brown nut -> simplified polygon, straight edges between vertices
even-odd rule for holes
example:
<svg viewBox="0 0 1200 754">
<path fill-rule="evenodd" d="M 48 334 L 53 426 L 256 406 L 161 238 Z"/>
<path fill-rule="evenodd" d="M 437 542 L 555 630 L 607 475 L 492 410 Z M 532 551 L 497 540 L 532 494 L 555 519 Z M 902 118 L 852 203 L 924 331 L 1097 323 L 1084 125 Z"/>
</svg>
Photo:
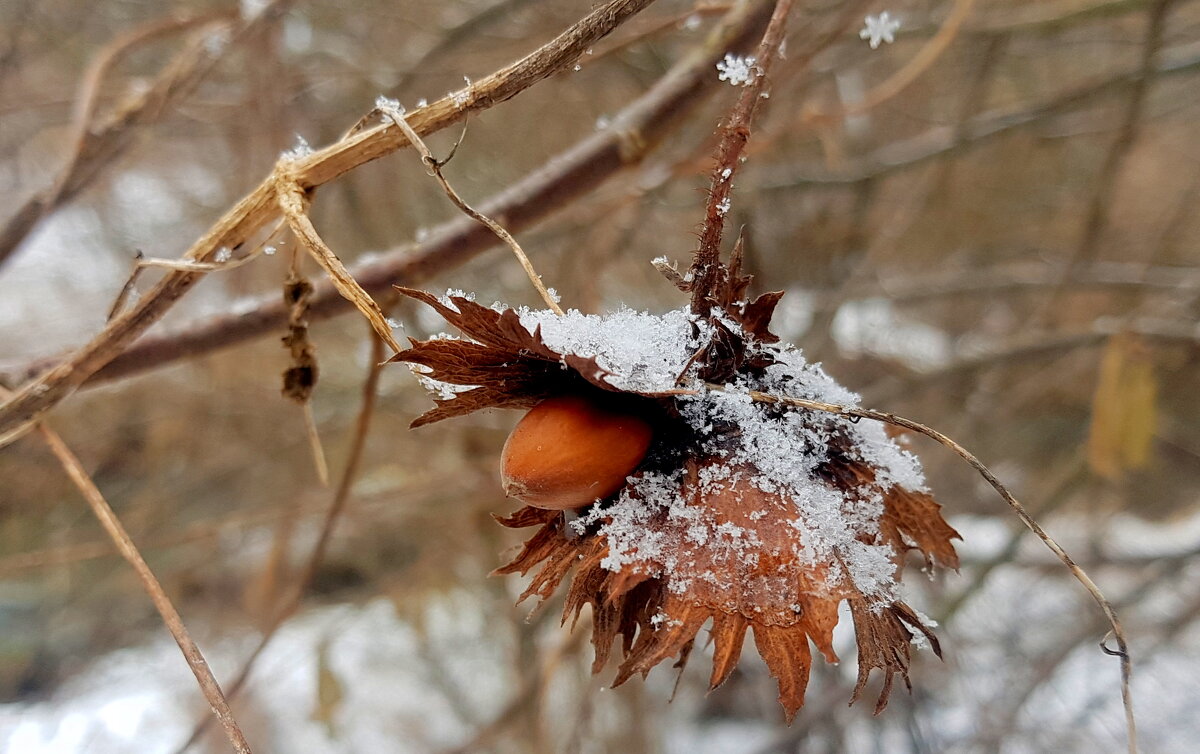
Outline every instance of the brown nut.
<svg viewBox="0 0 1200 754">
<path fill-rule="evenodd" d="M 653 437 L 653 428 L 648 421 L 627 408 L 604 401 L 577 396 L 564 396 L 544 400 L 527 413 L 510 434 L 502 452 L 501 479 L 506 494 L 534 507 L 561 510 L 581 507 L 615 493 L 645 457 Z"/>
</svg>

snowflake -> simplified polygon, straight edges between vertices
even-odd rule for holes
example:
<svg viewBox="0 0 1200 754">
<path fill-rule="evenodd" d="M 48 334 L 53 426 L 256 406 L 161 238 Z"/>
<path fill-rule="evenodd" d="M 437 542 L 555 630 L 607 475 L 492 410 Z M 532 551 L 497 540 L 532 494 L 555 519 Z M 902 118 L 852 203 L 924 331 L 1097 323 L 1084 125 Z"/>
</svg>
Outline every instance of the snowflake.
<svg viewBox="0 0 1200 754">
<path fill-rule="evenodd" d="M 716 64 L 719 74 L 719 80 L 726 81 L 735 86 L 744 86 L 753 82 L 759 72 L 756 66 L 756 58 L 752 56 L 738 56 L 728 52 L 722 61 Z"/>
<path fill-rule="evenodd" d="M 868 40 L 872 49 L 877 49 L 882 42 L 893 43 L 895 32 L 901 27 L 901 21 L 890 16 L 889 12 L 884 11 L 877 16 L 867 15 L 864 20 L 865 25 L 859 35 L 861 39 Z"/>
<path fill-rule="evenodd" d="M 294 161 L 302 159 L 312 154 L 313 150 L 304 137 L 296 133 L 296 140 L 294 146 L 290 149 L 285 151 L 280 154 L 280 159 L 286 161 Z"/>
</svg>

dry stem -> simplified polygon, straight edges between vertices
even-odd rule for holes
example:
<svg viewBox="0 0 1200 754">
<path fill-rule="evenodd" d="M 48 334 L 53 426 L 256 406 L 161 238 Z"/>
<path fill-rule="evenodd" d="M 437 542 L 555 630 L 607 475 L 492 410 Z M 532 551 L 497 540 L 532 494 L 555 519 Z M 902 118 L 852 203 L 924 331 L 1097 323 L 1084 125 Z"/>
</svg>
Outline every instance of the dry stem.
<svg viewBox="0 0 1200 754">
<path fill-rule="evenodd" d="M 226 699 L 204 656 L 188 632 L 181 617 L 113 510 L 81 463 L 57 433 L 44 423 L 38 425 L 44 441 L 78 489 L 124 559 L 131 565 L 184 656 L 215 716 L 221 723 L 234 750 L 240 754 L 251 754 L 251 750 L 234 717 Z M 8 392 L 0 387 L 0 396 L 7 396 Z"/>
<path fill-rule="evenodd" d="M 442 173 L 442 168 L 446 161 L 439 161 L 416 132 L 407 122 L 397 103 L 379 101 L 376 109 L 391 120 L 401 130 L 412 145 L 420 154 L 429 174 L 436 179 L 448 197 L 462 212 L 488 228 L 511 249 L 537 291 L 549 309 L 559 316 L 565 314 L 554 297 L 547 289 L 528 257 L 513 236 L 497 222 L 468 205 L 452 187 Z"/>
<path fill-rule="evenodd" d="M 622 170 L 635 165 L 718 83 L 712 67 L 727 51 L 742 49 L 756 29 L 765 23 L 770 6 L 759 0 L 731 11 L 700 44 L 645 93 L 617 115 L 608 129 L 590 134 L 568 150 L 557 155 L 481 205 L 490 215 L 503 217 L 508 228 L 518 230 L 531 225 Z M 213 317 L 179 332 L 148 335 L 127 348 L 128 342 L 149 324 L 123 325 L 106 331 L 66 361 L 43 359 L 0 373 L 0 382 L 19 384 L 32 379 L 21 402 L 0 405 L 0 439 L 27 415 L 49 409 L 84 381 L 117 379 L 276 331 L 286 322 L 287 310 L 274 294 L 262 298 L 252 309 Z M 353 270 L 364 289 L 379 295 L 398 283 L 411 285 L 468 260 L 491 246 L 495 236 L 472 219 L 462 217 L 432 229 L 427 240 L 402 247 Z M 249 217 L 271 212 L 275 205 L 262 187 L 229 214 L 212 233 L 243 234 Z M 346 311 L 350 307 L 331 286 L 319 285 L 314 293 L 310 315 L 315 321 Z M 155 320 L 183 293 L 170 283 L 170 291 L 156 290 L 143 299 L 145 316 Z M 431 120 L 430 106 L 410 113 L 407 120 L 422 136 L 447 124 Z M 398 139 L 397 147 L 409 144 L 398 130 L 379 127 L 361 134 L 383 133 L 375 138 Z M 200 277 L 182 274 L 168 278 L 192 284 Z M 333 146 L 307 159 L 306 164 L 333 151 Z M 210 247 L 206 236 L 193 251 Z"/>
<path fill-rule="evenodd" d="M 332 500 L 323 519 L 318 539 L 311 552 L 300 575 L 280 602 L 258 643 L 243 664 L 242 668 L 229 687 L 229 695 L 233 697 L 240 692 L 249 678 L 256 662 L 285 621 L 298 609 L 306 591 L 313 580 L 328 550 L 336 524 L 344 510 L 360 468 L 377 399 L 379 380 L 385 363 L 384 342 L 372 327 L 371 338 L 371 352 L 368 362 L 368 372 L 363 384 L 361 403 L 353 430 L 348 458 Z M 207 717 L 197 723 L 187 741 L 177 750 L 177 754 L 185 752 L 199 740 L 212 719 Z"/>
<path fill-rule="evenodd" d="M 759 103 L 766 93 L 767 78 L 784 38 L 787 17 L 794 0 L 778 0 L 755 55 L 753 66 L 753 80 L 745 85 L 722 131 L 721 139 L 716 152 L 716 163 L 713 169 L 704 224 L 691 269 L 693 282 L 691 308 L 697 316 L 708 317 L 710 305 L 707 301 L 720 271 L 720 249 L 725 217 L 729 209 L 733 180 L 741 161 L 741 156 L 749 139 L 753 118 Z"/>
<path fill-rule="evenodd" d="M 336 255 L 320 237 L 307 214 L 305 195 L 299 184 L 285 171 L 280 171 L 276 191 L 280 207 L 293 233 L 325 271 L 341 295 L 355 306 L 370 324 L 377 335 L 396 353 L 403 349 L 395 339 L 380 307 L 362 288 Z"/>
<path fill-rule="evenodd" d="M 114 359 L 203 277 L 204 272 L 172 270 L 139 302 L 117 316 L 87 344 L 0 405 L 0 448 L 31 428 L 37 419 L 68 396 L 95 372 Z M 419 133 L 427 134 L 462 120 L 470 111 L 481 110 L 505 100 L 573 63 L 586 49 L 654 0 L 611 0 L 526 57 L 457 92 L 413 112 L 410 122 Z M 363 164 L 395 151 L 408 143 L 398 131 L 381 126 L 357 133 L 289 165 L 294 181 L 303 191 L 321 185 Z M 274 173 L 222 217 L 185 255 L 186 259 L 208 263 L 221 247 L 235 249 L 279 214 L 278 177 Z"/>
</svg>

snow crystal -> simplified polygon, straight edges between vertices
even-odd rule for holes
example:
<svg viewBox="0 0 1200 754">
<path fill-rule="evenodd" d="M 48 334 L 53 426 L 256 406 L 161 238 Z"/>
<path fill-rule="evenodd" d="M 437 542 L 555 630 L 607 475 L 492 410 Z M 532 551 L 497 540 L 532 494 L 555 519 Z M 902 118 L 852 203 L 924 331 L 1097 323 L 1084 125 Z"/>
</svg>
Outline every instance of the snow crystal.
<svg viewBox="0 0 1200 754">
<path fill-rule="evenodd" d="M 450 94 L 452 101 L 455 106 L 460 108 L 465 106 L 471 100 L 471 89 L 472 83 L 469 77 L 464 76 L 464 80 L 466 85 L 464 89 L 454 92 Z"/>
<path fill-rule="evenodd" d="M 727 53 L 722 61 L 717 63 L 716 67 L 719 72 L 719 81 L 726 81 L 735 86 L 744 86 L 753 82 L 759 73 L 756 67 L 756 58 L 752 56 L 741 56 Z"/>
<path fill-rule="evenodd" d="M 232 257 L 232 252 L 228 247 L 222 246 L 214 253 L 214 262 L 221 264 L 228 262 Z"/>
<path fill-rule="evenodd" d="M 299 134 L 296 134 L 296 138 L 294 146 L 290 149 L 281 153 L 280 159 L 286 161 L 293 161 L 301 159 L 312 154 L 313 150 L 305 138 Z"/>
<path fill-rule="evenodd" d="M 724 197 L 718 204 L 716 208 L 718 213 L 723 216 L 727 214 L 731 208 L 731 201 L 729 197 Z"/>
<path fill-rule="evenodd" d="M 859 33 L 860 38 L 868 41 L 872 49 L 877 49 L 881 43 L 894 43 L 894 33 L 901 27 L 901 20 L 891 17 L 889 12 L 884 11 L 877 16 L 867 15 L 864 20 L 865 27 Z"/>
<path fill-rule="evenodd" d="M 405 109 L 401 103 L 397 100 L 380 94 L 376 99 L 374 105 L 376 109 L 386 114 L 397 113 L 401 115 L 405 115 Z"/>
</svg>

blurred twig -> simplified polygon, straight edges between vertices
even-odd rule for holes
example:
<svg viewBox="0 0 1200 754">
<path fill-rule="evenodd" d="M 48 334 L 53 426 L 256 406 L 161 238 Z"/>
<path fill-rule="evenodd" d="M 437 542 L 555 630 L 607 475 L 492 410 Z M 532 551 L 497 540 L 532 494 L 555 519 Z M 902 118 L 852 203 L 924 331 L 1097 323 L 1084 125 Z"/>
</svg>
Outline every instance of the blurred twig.
<svg viewBox="0 0 1200 754">
<path fill-rule="evenodd" d="M 711 66 L 729 50 L 741 48 L 764 20 L 770 6 L 760 0 L 732 11 L 699 46 L 668 71 L 656 84 L 613 119 L 610 128 L 591 134 L 478 206 L 516 232 L 536 222 L 627 167 L 635 165 L 718 83 Z M 265 297 L 246 311 L 214 317 L 178 332 L 146 337 L 124 351 L 127 344 L 145 325 L 126 321 L 119 331 L 102 336 L 66 362 L 42 360 L 0 372 L 0 383 L 17 384 L 43 376 L 25 389 L 31 394 L 23 406 L 0 405 L 0 428 L 23 412 L 46 409 L 86 379 L 73 365 L 82 365 L 99 380 L 118 379 L 184 358 L 205 353 L 275 331 L 286 321 L 286 309 L 274 295 Z M 425 239 L 353 267 L 352 275 L 368 293 L 381 293 L 397 283 L 411 285 L 466 261 L 494 244 L 492 233 L 465 216 L 432 229 Z M 314 321 L 345 312 L 350 307 L 331 286 L 317 286 L 310 313 Z M 257 205 L 271 198 L 257 193 L 246 200 L 214 233 L 245 232 L 241 227 L 251 212 L 267 211 Z M 408 113 L 408 122 L 423 136 L 434 128 L 417 126 L 417 122 L 443 127 L 451 122 L 431 121 L 428 107 Z M 364 132 L 377 140 L 407 144 L 399 130 L 380 127 Z M 197 277 L 180 275 L 168 280 L 170 296 L 178 284 L 193 285 Z M 33 399 L 40 387 L 56 394 Z"/>
<path fill-rule="evenodd" d="M 1063 283 L 1078 266 L 1096 257 L 1099 241 L 1108 223 L 1108 214 L 1117 182 L 1127 157 L 1137 138 L 1146 98 L 1151 84 L 1161 46 L 1167 17 L 1174 0 L 1156 0 L 1148 12 L 1147 25 L 1137 74 L 1131 85 L 1125 110 L 1118 133 L 1106 154 L 1089 203 L 1081 237 L 1067 264 L 1067 269 L 1062 278 Z M 1055 308 L 1061 293 L 1061 285 L 1050 296 L 1036 319 L 1041 322 Z"/>
<path fill-rule="evenodd" d="M 1062 93 L 1035 105 L 988 112 L 965 121 L 959 126 L 936 126 L 917 136 L 890 143 L 868 154 L 849 160 L 835 171 L 809 166 L 785 166 L 768 173 L 760 189 L 774 190 L 845 185 L 880 177 L 921 165 L 926 162 L 984 144 L 996 137 L 1014 130 L 1039 123 L 1079 108 L 1097 98 L 1125 88 L 1141 76 L 1140 69 L 1134 69 Z M 1200 69 L 1200 46 L 1192 44 L 1176 48 L 1162 55 L 1150 75 L 1156 78 L 1190 73 Z"/>
<path fill-rule="evenodd" d="M 251 750 L 234 717 L 223 692 L 201 651 L 189 634 L 180 615 L 103 495 L 83 466 L 57 433 L 44 423 L 40 423 L 37 427 L 47 445 L 72 481 L 82 494 L 94 514 L 124 559 L 131 565 L 181 651 L 215 717 L 219 720 L 234 750 L 242 754 L 251 754 Z M 0 396 L 7 396 L 8 392 L 0 387 Z"/>
<path fill-rule="evenodd" d="M 0 405 L 0 448 L 27 431 L 40 416 L 67 397 L 95 372 L 114 359 L 203 277 L 203 272 L 172 270 L 143 299 L 116 317 L 88 343 L 39 378 L 21 387 L 17 394 Z M 410 123 L 418 133 L 427 134 L 464 119 L 471 112 L 482 110 L 512 97 L 574 62 L 587 48 L 654 0 L 611 0 L 526 57 L 411 114 Z M 305 192 L 408 144 L 397 129 L 380 126 L 355 133 L 316 153 L 284 160 L 292 183 Z M 232 208 L 184 254 L 186 259 L 208 263 L 221 248 L 236 249 L 279 215 L 278 181 L 275 172 Z"/>
<path fill-rule="evenodd" d="M 243 39 L 278 18 L 293 0 L 274 0 L 264 11 L 236 26 L 232 12 L 211 13 L 187 18 L 168 17 L 136 28 L 118 37 L 103 48 L 85 73 L 75 105 L 70 153 L 52 185 L 26 200 L 0 229 L 0 266 L 15 251 L 41 221 L 90 185 L 129 147 L 136 129 L 154 123 L 173 104 L 189 93 L 220 60 L 232 41 Z M 96 122 L 101 85 L 113 66 L 134 48 L 165 36 L 199 27 L 215 27 L 195 36 L 180 53 L 173 58 L 145 91 L 124 101 L 101 122 Z"/>
<path fill-rule="evenodd" d="M 229 696 L 233 697 L 242 690 L 258 659 L 274 637 L 278 629 L 297 610 L 326 555 L 337 523 L 344 511 L 360 468 L 377 399 L 379 379 L 385 362 L 383 341 L 373 328 L 367 374 L 361 392 L 361 404 L 352 432 L 348 457 L 336 490 L 322 522 L 319 535 L 301 573 L 281 600 L 255 648 L 243 663 L 242 668 L 229 687 Z M 186 751 L 198 741 L 210 723 L 206 717 L 195 726 L 189 738 L 177 751 L 181 753 Z"/>
</svg>

